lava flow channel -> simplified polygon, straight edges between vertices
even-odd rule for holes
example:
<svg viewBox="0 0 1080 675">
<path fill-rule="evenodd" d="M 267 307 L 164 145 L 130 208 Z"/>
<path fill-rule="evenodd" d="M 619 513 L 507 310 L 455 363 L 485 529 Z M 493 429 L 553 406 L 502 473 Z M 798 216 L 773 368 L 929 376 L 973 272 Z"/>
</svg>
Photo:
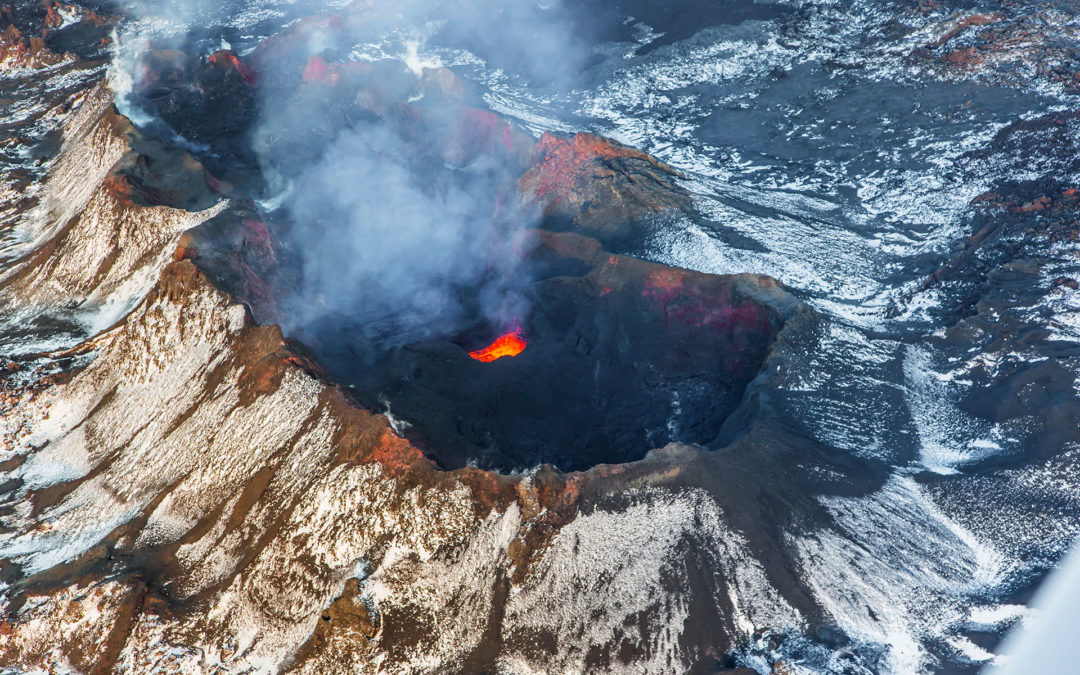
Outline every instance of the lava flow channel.
<svg viewBox="0 0 1080 675">
<path fill-rule="evenodd" d="M 518 355 L 526 349 L 527 343 L 520 331 L 512 331 L 499 337 L 486 348 L 469 352 L 470 357 L 480 362 L 489 363 L 504 357 L 513 357 Z"/>
</svg>

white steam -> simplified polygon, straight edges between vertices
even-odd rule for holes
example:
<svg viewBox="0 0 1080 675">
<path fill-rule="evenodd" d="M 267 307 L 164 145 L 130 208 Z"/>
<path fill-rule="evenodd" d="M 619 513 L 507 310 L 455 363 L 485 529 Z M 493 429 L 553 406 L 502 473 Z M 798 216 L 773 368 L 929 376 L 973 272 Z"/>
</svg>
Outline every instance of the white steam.
<svg viewBox="0 0 1080 675">
<path fill-rule="evenodd" d="M 261 206 L 280 208 L 290 224 L 282 236 L 301 265 L 302 279 L 294 297 L 281 302 L 286 330 L 312 337 L 331 323 L 349 331 L 349 341 L 402 343 L 459 329 L 465 316 L 497 323 L 524 319 L 523 275 L 519 257 L 523 232 L 535 223 L 495 219 L 496 199 L 513 184 L 515 170 L 481 156 L 464 166 L 451 166 L 426 144 L 443 138 L 454 125 L 453 113 L 426 110 L 418 127 L 409 127 L 393 105 L 406 102 L 426 106 L 417 85 L 426 69 L 439 66 L 438 48 L 473 50 L 478 58 L 512 76 L 535 82 L 564 81 L 582 68 L 586 55 L 577 36 L 585 24 L 558 0 L 541 5 L 527 0 L 459 0 L 435 2 L 373 0 L 369 3 L 350 3 L 345 12 L 353 20 L 303 23 L 286 53 L 270 55 L 278 82 L 263 83 L 258 126 L 253 132 L 256 154 L 268 183 L 266 194 L 253 195 Z M 142 3 L 135 29 L 120 37 L 112 82 L 124 111 L 140 124 L 148 121 L 131 95 L 150 36 L 156 45 L 191 52 L 216 48 L 227 38 L 206 27 L 242 25 L 240 15 L 257 6 L 260 17 L 278 10 L 282 29 L 288 18 L 336 10 L 342 3 L 251 1 Z M 400 72 L 389 67 L 374 96 L 384 96 L 392 109 L 373 116 L 358 108 L 355 88 L 326 86 L 314 97 L 299 75 L 313 56 L 333 65 L 395 39 Z M 256 47 L 230 40 L 243 56 Z M 423 42 L 415 37 L 424 26 Z"/>
</svg>

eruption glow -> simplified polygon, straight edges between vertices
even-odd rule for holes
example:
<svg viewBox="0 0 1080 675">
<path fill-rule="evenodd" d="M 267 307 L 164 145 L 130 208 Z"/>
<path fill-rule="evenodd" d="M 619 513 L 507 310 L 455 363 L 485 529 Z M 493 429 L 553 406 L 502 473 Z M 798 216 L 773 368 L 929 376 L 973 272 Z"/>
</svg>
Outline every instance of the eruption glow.
<svg viewBox="0 0 1080 675">
<path fill-rule="evenodd" d="M 528 345 L 519 328 L 500 336 L 490 345 L 483 349 L 469 352 L 469 356 L 475 360 L 486 363 L 492 362 L 503 357 L 513 357 L 519 355 Z"/>
</svg>

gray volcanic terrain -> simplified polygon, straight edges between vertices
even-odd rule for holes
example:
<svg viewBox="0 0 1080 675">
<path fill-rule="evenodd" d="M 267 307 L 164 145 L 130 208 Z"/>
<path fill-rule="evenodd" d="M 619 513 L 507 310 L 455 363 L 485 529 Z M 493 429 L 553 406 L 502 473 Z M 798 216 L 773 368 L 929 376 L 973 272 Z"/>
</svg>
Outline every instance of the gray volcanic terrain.
<svg viewBox="0 0 1080 675">
<path fill-rule="evenodd" d="M 114 2 L 15 1 L 0 5 L 0 623 L 0 673 L 98 673 L 972 673 L 999 661 L 1003 636 L 1031 619 L 1031 595 L 1071 548 L 1080 521 L 1080 5 L 1053 1 L 664 2 L 576 0 Z"/>
</svg>

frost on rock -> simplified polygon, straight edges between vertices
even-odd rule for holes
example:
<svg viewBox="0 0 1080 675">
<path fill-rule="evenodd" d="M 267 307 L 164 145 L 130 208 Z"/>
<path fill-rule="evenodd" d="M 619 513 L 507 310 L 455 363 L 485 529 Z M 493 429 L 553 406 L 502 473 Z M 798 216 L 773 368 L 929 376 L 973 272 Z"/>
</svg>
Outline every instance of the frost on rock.
<svg viewBox="0 0 1080 675">
<path fill-rule="evenodd" d="M 168 264 L 155 287 L 104 343 L 97 358 L 70 380 L 21 412 L 39 421 L 27 460 L 13 472 L 31 509 L 5 516 L 0 555 L 34 580 L 70 574 L 97 584 L 135 574 L 151 581 L 142 601 L 118 594 L 81 595 L 86 621 L 109 635 L 121 602 L 133 616 L 121 649 L 105 652 L 118 672 L 139 673 L 161 668 L 176 672 L 280 672 L 437 672 L 501 663 L 512 669 L 541 667 L 533 642 L 545 630 L 555 639 L 544 658 L 575 672 L 618 669 L 616 654 L 592 654 L 598 647 L 625 639 L 636 643 L 639 669 L 656 673 L 698 662 L 701 657 L 680 636 L 697 611 L 692 595 L 704 591 L 734 612 L 717 639 L 739 640 L 760 625 L 795 627 L 801 618 L 771 587 L 739 536 L 725 527 L 720 508 L 705 491 L 684 495 L 657 489 L 632 494 L 632 503 L 579 515 L 580 482 L 590 480 L 601 493 L 622 490 L 619 475 L 569 478 L 543 472 L 508 478 L 472 469 L 443 473 L 393 432 L 386 419 L 356 407 L 295 358 L 277 328 L 254 326 L 245 309 L 215 287 L 188 260 Z M 67 594 L 42 592 L 33 604 L 9 605 L 11 636 L 0 650 L 38 668 L 71 655 L 35 641 L 47 622 L 69 611 Z M 700 564 L 710 570 L 701 589 L 692 570 Z M 643 639 L 638 624 L 658 627 Z"/>
<path fill-rule="evenodd" d="M 8 508 L 0 516 L 0 556 L 15 581 L 0 594 L 0 663 L 63 672 L 424 672 L 531 669 L 558 662 L 570 671 L 621 670 L 629 661 L 652 673 L 710 659 L 681 635 L 705 611 L 723 650 L 761 625 L 792 627 L 802 619 L 772 588 L 739 534 L 724 526 L 720 506 L 704 491 L 680 496 L 677 489 L 640 491 L 626 504 L 624 469 L 564 475 L 545 467 L 513 478 L 470 468 L 443 472 L 394 432 L 386 418 L 360 408 L 272 326 L 255 326 L 250 311 L 195 265 L 180 236 L 225 211 L 229 204 L 206 187 L 203 168 L 184 152 L 169 156 L 164 173 L 147 172 L 138 151 L 151 143 L 114 110 L 110 92 L 99 84 L 65 120 L 63 146 L 48 171 L 37 205 L 19 219 L 12 263 L 0 278 L 0 306 L 11 308 L 0 331 L 49 317 L 65 317 L 84 326 L 53 353 L 87 356 L 34 394 L 6 401 L 1 423 Z M 657 455 L 625 471 L 677 475 L 668 463 L 685 460 Z M 610 640 L 630 641 L 637 654 L 595 652 Z M 711 568 L 701 589 L 689 571 L 704 560 Z M 732 617 L 716 619 L 712 601 L 733 608 Z M 703 605 L 690 596 L 703 590 L 713 600 Z"/>
<path fill-rule="evenodd" d="M 472 469 L 441 471 L 392 430 L 388 421 L 357 406 L 296 351 L 276 326 L 256 326 L 248 309 L 220 289 L 188 259 L 165 263 L 172 237 L 204 216 L 176 209 L 134 205 L 104 187 L 91 194 L 73 224 L 94 223 L 87 236 L 110 225 L 137 238 L 147 260 L 124 253 L 115 264 L 156 272 L 157 281 L 119 324 L 86 343 L 97 354 L 83 368 L 5 415 L 4 430 L 29 430 L 14 440 L 13 508 L 1 517 L 0 555 L 21 577 L 0 602 L 9 618 L 0 656 L 32 668 L 80 668 L 80 641 L 52 644 L 40 639 L 78 604 L 81 629 L 108 640 L 85 651 L 117 672 L 355 672 L 431 672 L 503 667 L 528 670 L 559 662 L 570 672 L 619 670 L 628 658 L 649 673 L 710 659 L 684 637 L 685 628 L 707 611 L 721 650 L 763 625 L 787 628 L 800 624 L 801 617 L 775 590 L 739 535 L 724 525 L 721 508 L 705 490 L 679 497 L 677 489 L 637 491 L 627 505 L 622 469 L 564 476 L 546 467 L 515 478 Z M 50 285 L 71 272 L 69 292 L 86 298 L 109 288 L 110 272 L 93 279 L 76 274 L 95 256 L 62 244 L 48 260 L 56 267 L 37 284 L 33 272 L 13 281 L 56 300 L 65 288 Z M 657 455 L 629 471 L 678 475 L 669 465 L 701 452 L 685 448 L 671 457 Z M 607 505 L 581 515 L 583 485 Z M 77 578 L 86 590 L 76 600 L 54 585 Z M 610 641 L 629 644 L 635 656 L 603 650 Z M 134 591 L 97 592 L 126 578 Z M 702 587 L 691 570 L 704 563 L 711 569 Z M 730 617 L 715 617 L 712 602 L 733 608 Z M 714 600 L 701 605 L 691 596 L 703 592 Z M 120 209 L 107 219 L 101 209 Z"/>
<path fill-rule="evenodd" d="M 115 169 L 132 151 L 133 126 L 114 111 L 111 93 L 101 84 L 89 92 L 76 113 L 67 121 L 64 130 L 64 144 L 46 182 L 40 205 L 25 215 L 19 227 L 21 259 L 0 273 L 0 305 L 16 322 L 25 323 L 34 315 L 61 310 L 76 310 L 76 319 L 85 324 L 91 335 L 119 320 L 147 292 L 170 257 L 181 233 L 215 216 L 225 207 L 225 201 L 196 212 L 160 205 L 148 205 L 132 199 L 130 185 Z"/>
</svg>

